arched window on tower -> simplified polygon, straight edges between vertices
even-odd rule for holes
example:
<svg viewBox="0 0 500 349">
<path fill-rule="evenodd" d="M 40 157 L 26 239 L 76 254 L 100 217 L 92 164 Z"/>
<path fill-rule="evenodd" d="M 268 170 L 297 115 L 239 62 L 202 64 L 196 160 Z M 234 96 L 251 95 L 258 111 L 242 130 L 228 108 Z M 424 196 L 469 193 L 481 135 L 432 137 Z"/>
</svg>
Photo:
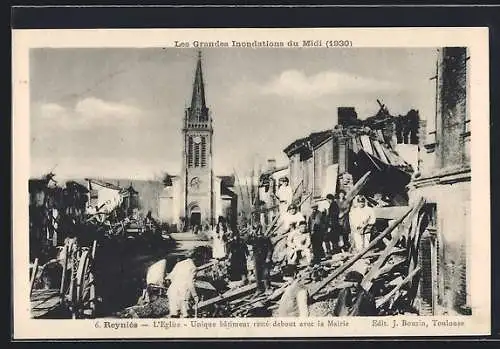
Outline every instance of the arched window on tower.
<svg viewBox="0 0 500 349">
<path fill-rule="evenodd" d="M 194 167 L 199 167 L 200 165 L 200 145 L 199 143 L 195 143 L 194 148 Z"/>
<path fill-rule="evenodd" d="M 188 167 L 193 167 L 193 137 L 188 137 Z"/>
<path fill-rule="evenodd" d="M 201 167 L 206 167 L 207 163 L 206 150 L 206 137 L 202 137 L 201 140 Z"/>
</svg>

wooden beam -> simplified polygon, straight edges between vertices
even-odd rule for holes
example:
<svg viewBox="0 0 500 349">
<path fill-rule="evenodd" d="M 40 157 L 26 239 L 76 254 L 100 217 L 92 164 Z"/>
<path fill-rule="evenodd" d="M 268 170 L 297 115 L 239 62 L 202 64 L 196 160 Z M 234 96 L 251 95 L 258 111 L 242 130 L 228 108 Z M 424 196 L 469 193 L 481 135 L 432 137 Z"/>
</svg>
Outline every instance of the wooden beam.
<svg viewBox="0 0 500 349">
<path fill-rule="evenodd" d="M 386 261 L 396 244 L 400 239 L 404 232 L 408 229 L 407 225 L 411 224 L 414 218 L 418 213 L 424 204 L 424 200 L 420 199 L 415 207 L 411 208 L 411 213 L 402 220 L 399 225 L 396 234 L 392 238 L 389 243 L 384 250 L 382 254 L 377 260 L 368 273 L 364 278 L 361 285 L 365 290 L 369 290 L 371 287 L 373 279 L 379 275 L 380 269 Z"/>
<path fill-rule="evenodd" d="M 333 273 L 323 280 L 320 283 L 315 289 L 311 291 L 310 296 L 313 296 L 326 286 L 332 281 L 343 273 L 349 268 L 356 262 L 364 256 L 375 246 L 387 235 L 391 233 L 403 220 L 411 213 L 412 209 L 409 209 L 405 214 L 398 219 L 391 222 L 391 224 L 380 234 L 375 239 L 371 241 L 369 245 L 359 253 L 346 262 L 341 266 L 334 271 Z"/>
<path fill-rule="evenodd" d="M 420 271 L 420 267 L 419 267 L 415 269 L 401 282 L 401 283 L 392 290 L 378 302 L 376 302 L 377 304 L 377 308 L 379 308 L 389 301 L 396 293 L 399 289 L 407 283 L 412 280 L 415 275 Z"/>
<path fill-rule="evenodd" d="M 373 210 L 377 219 L 387 219 L 389 220 L 396 219 L 406 212 L 406 210 L 410 207 L 408 206 L 393 206 L 391 207 L 373 207 Z"/>
<path fill-rule="evenodd" d="M 38 273 L 39 261 L 36 257 L 32 268 L 32 273 L 30 281 L 30 295 L 31 295 L 33 290 L 34 284 L 36 277 L 37 271 Z"/>
<path fill-rule="evenodd" d="M 199 310 L 210 305 L 219 303 L 223 301 L 228 301 L 253 291 L 256 289 L 257 285 L 256 282 L 248 285 L 230 290 L 221 295 L 212 298 L 199 303 L 197 308 Z"/>
<path fill-rule="evenodd" d="M 63 268 L 62 272 L 60 290 L 60 294 L 63 295 L 64 293 L 64 291 L 66 276 L 68 264 L 68 259 L 69 251 L 68 246 L 66 243 L 64 247 L 63 246 L 64 255 Z"/>
<path fill-rule="evenodd" d="M 196 272 L 198 272 L 208 268 L 216 264 L 215 260 L 210 262 L 196 268 Z"/>
</svg>

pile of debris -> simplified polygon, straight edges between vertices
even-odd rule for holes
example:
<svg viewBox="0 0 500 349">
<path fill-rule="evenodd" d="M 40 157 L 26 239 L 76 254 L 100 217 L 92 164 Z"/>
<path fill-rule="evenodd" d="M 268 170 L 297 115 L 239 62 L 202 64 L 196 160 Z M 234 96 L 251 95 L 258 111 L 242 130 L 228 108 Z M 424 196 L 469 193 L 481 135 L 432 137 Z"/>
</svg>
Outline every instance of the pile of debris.
<svg viewBox="0 0 500 349">
<path fill-rule="evenodd" d="M 407 208 L 399 218 L 392 220 L 387 228 L 371 241 L 368 247 L 356 254 L 352 254 L 344 252 L 333 255 L 331 259 L 325 260 L 318 264 L 308 267 L 300 273 L 303 283 L 307 285 L 310 301 L 311 316 L 333 315 L 333 308 L 342 289 L 348 287 L 344 279 L 350 270 L 362 271 L 363 277 L 360 286 L 374 298 L 376 306 L 376 315 L 384 315 L 415 312 L 412 306 L 417 291 L 419 271 L 417 266 L 418 250 L 418 243 L 421 233 L 418 214 L 425 202 L 422 200 Z M 273 293 L 255 295 L 256 283 L 251 284 L 229 290 L 225 293 L 216 297 L 202 301 L 198 306 L 198 310 L 225 303 L 229 309 L 229 316 L 237 317 L 272 316 L 283 294 L 292 281 L 283 281 L 281 272 L 283 260 L 278 257 L 275 261 L 275 266 L 271 274 Z M 286 236 L 279 228 L 277 216 L 267 232 L 275 246 L 275 256 L 281 254 L 276 251 L 284 248 L 283 242 Z M 348 200 L 352 200 L 370 176 L 368 172 L 354 187 L 348 195 Z"/>
<path fill-rule="evenodd" d="M 400 217 L 391 218 L 387 227 L 375 237 L 365 249 L 355 254 L 344 252 L 333 255 L 331 258 L 307 267 L 298 274 L 303 284 L 308 288 L 310 316 L 332 316 L 341 314 L 354 316 L 359 315 L 345 303 L 345 290 L 353 285 L 345 281 L 347 275 L 354 270 L 363 275 L 358 285 L 372 298 L 374 305 L 373 315 L 387 315 L 416 313 L 412 306 L 417 293 L 419 270 L 417 265 L 419 240 L 422 233 L 420 212 L 424 204 L 424 199 L 410 206 L 400 207 Z M 195 317 L 266 317 L 275 316 L 280 300 L 287 289 L 295 280 L 284 280 L 282 271 L 285 263 L 279 251 L 285 248 L 283 243 L 287 233 L 280 229 L 279 217 L 275 217 L 266 232 L 274 246 L 275 252 L 273 257 L 274 267 L 270 274 L 271 284 L 271 292 L 257 292 L 257 283 L 250 273 L 249 283 L 231 287 L 226 279 L 227 271 L 227 261 L 211 261 L 198 268 L 196 285 L 200 299 L 195 312 Z M 352 201 L 368 180 L 370 173 L 366 173 L 354 186 L 347 196 L 347 200 Z M 151 313 L 143 312 L 144 317 L 152 317 Z M 166 313 L 157 314 L 153 317 L 164 317 Z M 339 303 L 345 304 L 343 310 Z M 163 306 L 166 312 L 168 307 Z"/>
</svg>

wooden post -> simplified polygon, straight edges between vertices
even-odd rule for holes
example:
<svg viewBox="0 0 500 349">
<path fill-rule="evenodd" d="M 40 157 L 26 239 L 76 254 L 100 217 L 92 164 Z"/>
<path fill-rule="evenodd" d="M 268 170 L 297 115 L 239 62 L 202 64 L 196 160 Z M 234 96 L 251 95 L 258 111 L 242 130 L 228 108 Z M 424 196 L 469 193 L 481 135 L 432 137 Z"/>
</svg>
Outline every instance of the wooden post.
<svg viewBox="0 0 500 349">
<path fill-rule="evenodd" d="M 34 284 L 35 278 L 36 280 L 36 275 L 38 271 L 38 265 L 39 261 L 38 258 L 36 258 L 33 265 L 32 273 L 30 281 L 30 296 L 31 296 Z"/>
<path fill-rule="evenodd" d="M 92 254 L 91 252 L 92 258 L 94 261 L 96 252 L 97 244 L 97 240 L 95 240 L 93 241 L 92 250 Z"/>
<path fill-rule="evenodd" d="M 68 259 L 68 255 L 69 251 L 68 246 L 69 245 L 65 244 L 64 249 L 64 257 L 62 274 L 61 278 L 60 293 L 62 295 L 64 294 L 64 290 L 66 275 L 67 271 Z"/>
</svg>

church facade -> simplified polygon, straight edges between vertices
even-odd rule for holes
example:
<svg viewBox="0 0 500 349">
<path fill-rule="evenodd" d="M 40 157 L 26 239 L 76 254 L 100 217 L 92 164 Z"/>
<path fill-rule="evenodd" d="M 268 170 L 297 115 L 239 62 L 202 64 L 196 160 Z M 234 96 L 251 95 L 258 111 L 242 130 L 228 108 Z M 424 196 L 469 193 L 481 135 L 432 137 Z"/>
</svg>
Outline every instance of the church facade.
<svg viewBox="0 0 500 349">
<path fill-rule="evenodd" d="M 181 171 L 177 176 L 173 176 L 163 191 L 160 196 L 160 220 L 184 229 L 188 228 L 213 226 L 219 216 L 223 216 L 231 222 L 235 223 L 237 197 L 234 191 L 234 176 L 214 176 L 213 159 L 213 145 L 214 129 L 210 111 L 206 104 L 201 52 L 198 54 L 190 106 L 185 110 L 182 131 L 182 166 Z"/>
</svg>

